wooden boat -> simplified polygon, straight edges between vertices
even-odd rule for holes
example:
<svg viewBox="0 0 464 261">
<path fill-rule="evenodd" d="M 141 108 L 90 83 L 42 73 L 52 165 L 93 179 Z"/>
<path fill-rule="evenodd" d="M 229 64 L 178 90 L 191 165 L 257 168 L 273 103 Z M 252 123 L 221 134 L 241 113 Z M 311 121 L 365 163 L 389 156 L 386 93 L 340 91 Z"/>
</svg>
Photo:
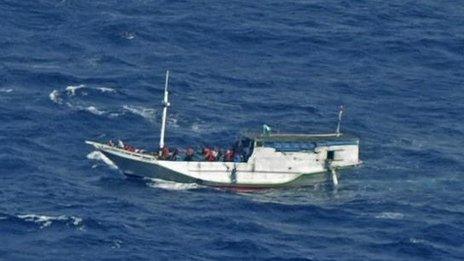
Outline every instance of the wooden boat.
<svg viewBox="0 0 464 261">
<path fill-rule="evenodd" d="M 160 148 L 158 153 L 148 153 L 126 149 L 122 146 L 111 145 L 90 141 L 85 142 L 102 153 L 109 159 L 126 175 L 159 179 L 183 183 L 196 183 L 213 186 L 247 188 L 265 188 L 283 186 L 298 186 L 311 184 L 326 179 L 324 173 L 330 173 L 334 184 L 339 184 L 336 170 L 361 164 L 359 157 L 359 138 L 340 132 L 341 110 L 339 114 L 339 121 L 336 133 L 322 134 L 272 134 L 269 127 L 265 125 L 262 133 L 245 135 L 237 141 L 234 150 L 234 160 L 228 161 L 220 158 L 213 161 L 201 160 L 170 160 L 162 155 L 166 127 L 167 111 L 169 106 L 168 95 L 168 86 L 169 72 L 167 72 L 163 105 L 163 113 L 160 140 Z"/>
</svg>

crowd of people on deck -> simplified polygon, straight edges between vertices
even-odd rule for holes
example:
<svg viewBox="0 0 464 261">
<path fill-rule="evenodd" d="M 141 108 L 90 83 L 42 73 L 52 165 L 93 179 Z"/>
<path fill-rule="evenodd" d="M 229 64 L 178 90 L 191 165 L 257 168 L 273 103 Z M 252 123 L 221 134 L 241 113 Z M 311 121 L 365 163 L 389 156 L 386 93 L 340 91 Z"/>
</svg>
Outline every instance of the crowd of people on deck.
<svg viewBox="0 0 464 261">
<path fill-rule="evenodd" d="M 126 150 L 131 152 L 140 153 L 146 153 L 146 151 L 142 149 L 138 149 L 133 146 L 128 144 L 125 144 L 120 140 L 119 139 L 117 144 L 114 144 L 112 140 L 109 140 L 108 143 L 109 146 L 115 147 Z"/>
<path fill-rule="evenodd" d="M 182 150 L 175 148 L 171 150 L 168 146 L 164 146 L 159 153 L 154 153 L 155 156 L 159 156 L 159 158 L 163 160 L 180 161 L 207 161 L 212 162 L 216 161 L 229 162 L 246 162 L 251 155 L 252 151 L 251 147 L 251 143 L 244 145 L 241 141 L 237 141 L 231 148 L 224 150 L 218 147 L 212 148 L 214 147 L 207 146 L 198 151 L 192 147 L 188 147 L 186 150 Z M 120 139 L 116 145 L 110 140 L 107 145 L 114 147 L 137 153 L 146 153 L 146 151 L 142 149 L 138 149 L 128 144 L 124 144 Z"/>
<path fill-rule="evenodd" d="M 250 155 L 246 152 L 251 150 L 245 150 L 239 151 L 232 148 L 225 150 L 218 148 L 209 147 L 205 147 L 199 151 L 195 151 L 191 146 L 181 153 L 179 149 L 175 149 L 171 150 L 166 146 L 161 150 L 161 154 L 160 158 L 164 160 L 168 160 L 179 161 L 177 160 L 186 161 L 207 161 L 212 162 L 216 161 L 229 162 L 242 162 L 247 161 Z"/>
</svg>

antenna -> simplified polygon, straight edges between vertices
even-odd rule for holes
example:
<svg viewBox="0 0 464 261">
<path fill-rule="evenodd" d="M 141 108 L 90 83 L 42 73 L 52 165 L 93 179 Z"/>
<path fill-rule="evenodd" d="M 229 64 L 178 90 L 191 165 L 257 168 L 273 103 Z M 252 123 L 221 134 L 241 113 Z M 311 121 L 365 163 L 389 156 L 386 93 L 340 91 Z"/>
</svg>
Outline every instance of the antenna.
<svg viewBox="0 0 464 261">
<path fill-rule="evenodd" d="M 339 109 L 338 122 L 336 132 L 337 136 L 340 136 L 341 135 L 340 130 L 341 123 L 343 111 L 344 111 L 344 106 L 342 105 L 339 107 L 340 111 Z"/>
<path fill-rule="evenodd" d="M 163 108 L 162 122 L 160 135 L 159 148 L 160 148 L 159 153 L 161 155 L 164 144 L 165 134 L 167 118 L 167 109 L 170 105 L 169 101 L 168 100 L 168 88 L 169 74 L 169 70 L 167 70 L 166 73 L 165 85 L 164 94 L 164 99 L 162 103 L 164 107 Z"/>
</svg>

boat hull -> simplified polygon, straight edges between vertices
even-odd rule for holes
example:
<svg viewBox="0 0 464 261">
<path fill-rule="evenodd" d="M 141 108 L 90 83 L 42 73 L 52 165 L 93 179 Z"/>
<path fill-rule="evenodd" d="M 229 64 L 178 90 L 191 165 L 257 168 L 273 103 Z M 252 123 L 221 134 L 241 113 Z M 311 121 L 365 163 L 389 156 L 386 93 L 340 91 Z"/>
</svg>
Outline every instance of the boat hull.
<svg viewBox="0 0 464 261">
<path fill-rule="evenodd" d="M 149 178 L 160 179 L 184 183 L 188 183 L 199 182 L 198 180 L 163 167 L 159 165 L 151 163 L 140 161 L 135 160 L 130 158 L 122 157 L 105 151 L 101 151 L 104 155 L 112 161 L 125 175 L 139 177 L 145 177 Z"/>
<path fill-rule="evenodd" d="M 322 182 L 327 179 L 327 169 L 321 164 L 313 164 L 305 165 L 304 170 L 298 170 L 290 172 L 291 167 L 285 167 L 284 171 L 274 168 L 262 169 L 267 164 L 261 165 L 261 170 L 257 161 L 236 163 L 230 162 L 195 162 L 158 160 L 156 156 L 145 154 L 132 152 L 103 144 L 92 142 L 86 142 L 92 145 L 101 152 L 117 166 L 120 171 L 129 176 L 144 177 L 182 183 L 195 183 L 212 186 L 240 188 L 262 188 L 283 187 L 303 186 L 312 185 Z"/>
<path fill-rule="evenodd" d="M 263 188 L 303 186 L 308 186 L 323 182 L 327 179 L 327 172 L 322 172 L 307 174 L 302 174 L 297 176 L 292 180 L 288 182 L 275 184 L 255 184 L 239 183 L 231 181 L 229 182 L 214 182 L 202 179 L 191 177 L 163 167 L 155 164 L 137 161 L 114 155 L 110 153 L 101 152 L 107 157 L 120 169 L 123 174 L 132 177 L 158 179 L 182 183 L 195 183 L 203 185 L 219 187 L 242 188 Z"/>
</svg>

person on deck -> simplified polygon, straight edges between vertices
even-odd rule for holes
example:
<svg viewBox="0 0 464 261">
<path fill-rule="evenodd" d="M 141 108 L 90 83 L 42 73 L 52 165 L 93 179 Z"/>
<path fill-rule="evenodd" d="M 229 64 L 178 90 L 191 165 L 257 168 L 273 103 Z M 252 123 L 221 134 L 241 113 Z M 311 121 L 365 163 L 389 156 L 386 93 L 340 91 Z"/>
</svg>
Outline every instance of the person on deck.
<svg viewBox="0 0 464 261">
<path fill-rule="evenodd" d="M 242 159 L 243 157 L 244 161 L 247 161 L 250 155 L 250 148 L 248 147 L 244 147 L 246 148 L 243 148 L 242 155 Z"/>
<path fill-rule="evenodd" d="M 204 160 L 207 160 L 207 156 L 209 152 L 209 149 L 206 147 L 202 149 L 202 155 Z"/>
<path fill-rule="evenodd" d="M 237 162 L 242 162 L 242 157 L 241 153 L 236 152 L 234 156 L 234 162 L 239 163 Z"/>
<path fill-rule="evenodd" d="M 211 151 L 211 159 L 213 159 L 209 161 L 216 161 L 218 158 L 219 153 L 219 149 L 216 148 L 214 149 L 209 150 Z"/>
<path fill-rule="evenodd" d="M 206 148 L 203 150 L 204 158 L 207 161 L 214 161 L 216 160 L 216 156 L 214 156 L 218 154 L 212 149 L 210 148 Z"/>
<path fill-rule="evenodd" d="M 195 153 L 193 149 L 194 148 L 189 147 L 186 151 L 186 154 L 184 160 L 187 161 L 192 161 Z"/>
<path fill-rule="evenodd" d="M 216 161 L 222 161 L 223 159 L 224 154 L 223 150 L 219 147 L 216 147 L 215 152 L 216 150 Z"/>
<path fill-rule="evenodd" d="M 135 152 L 135 149 L 132 145 L 126 144 L 124 145 L 124 149 L 131 152 Z"/>
<path fill-rule="evenodd" d="M 168 160 L 170 156 L 169 154 L 170 154 L 169 148 L 166 146 L 165 145 L 162 149 L 161 155 L 161 159 L 166 160 Z"/>
<path fill-rule="evenodd" d="M 234 153 L 233 152 L 231 149 L 227 149 L 226 153 L 225 151 L 224 160 L 226 162 L 232 162 L 233 160 Z"/>
<path fill-rule="evenodd" d="M 177 161 L 178 157 L 179 151 L 176 147 L 174 150 L 174 152 L 173 150 L 171 157 L 170 155 L 170 160 L 175 161 Z"/>
</svg>

